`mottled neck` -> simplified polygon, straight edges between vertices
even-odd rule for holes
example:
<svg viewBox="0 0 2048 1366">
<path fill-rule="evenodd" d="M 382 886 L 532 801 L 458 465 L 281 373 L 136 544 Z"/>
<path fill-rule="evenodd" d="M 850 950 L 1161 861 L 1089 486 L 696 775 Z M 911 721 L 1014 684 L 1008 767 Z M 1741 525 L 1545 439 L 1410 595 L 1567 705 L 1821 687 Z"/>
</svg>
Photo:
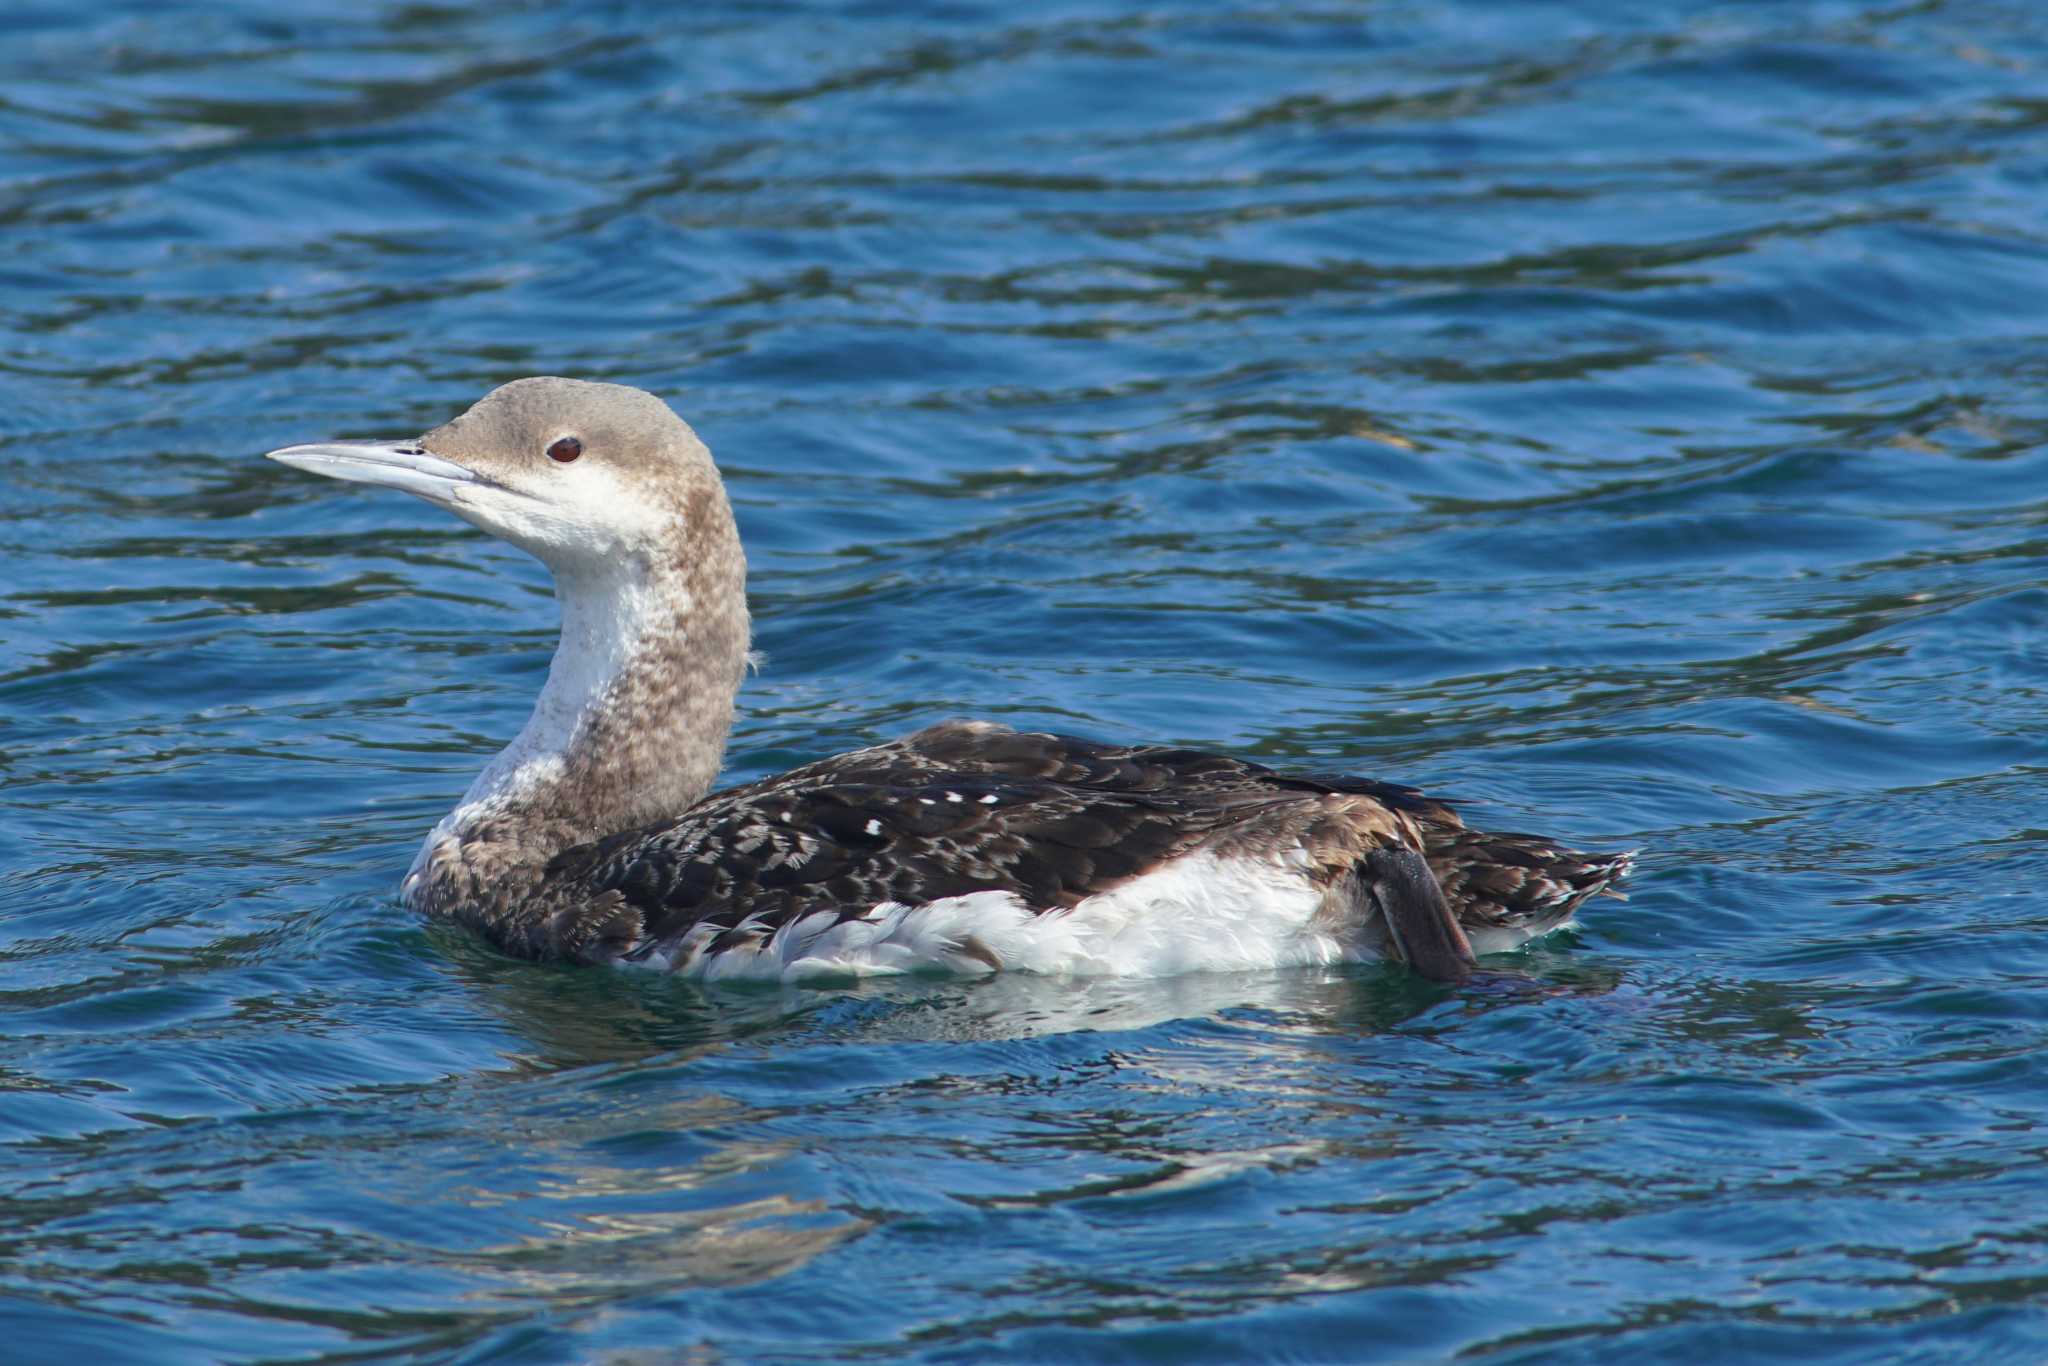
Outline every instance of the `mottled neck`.
<svg viewBox="0 0 2048 1366">
<path fill-rule="evenodd" d="M 722 535 L 654 556 L 624 556 L 555 570 L 562 634 L 546 683 L 521 734 L 491 762 L 429 841 L 429 849 L 451 834 L 464 845 L 492 844 L 494 862 L 540 864 L 570 845 L 649 825 L 678 814 L 708 793 L 719 771 L 747 654 L 749 625 L 744 593 L 744 563 L 727 513 Z"/>
</svg>

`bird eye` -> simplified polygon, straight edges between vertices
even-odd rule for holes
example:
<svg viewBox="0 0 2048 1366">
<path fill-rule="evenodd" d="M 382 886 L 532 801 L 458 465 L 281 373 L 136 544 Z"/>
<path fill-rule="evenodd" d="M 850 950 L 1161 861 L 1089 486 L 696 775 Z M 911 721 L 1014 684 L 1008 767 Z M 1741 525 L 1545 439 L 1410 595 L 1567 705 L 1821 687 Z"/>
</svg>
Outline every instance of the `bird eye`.
<svg viewBox="0 0 2048 1366">
<path fill-rule="evenodd" d="M 579 439 L 572 436 L 565 436 L 557 439 L 547 447 L 546 454 L 552 459 L 560 463 L 569 463 L 574 461 L 583 453 L 583 446 Z"/>
</svg>

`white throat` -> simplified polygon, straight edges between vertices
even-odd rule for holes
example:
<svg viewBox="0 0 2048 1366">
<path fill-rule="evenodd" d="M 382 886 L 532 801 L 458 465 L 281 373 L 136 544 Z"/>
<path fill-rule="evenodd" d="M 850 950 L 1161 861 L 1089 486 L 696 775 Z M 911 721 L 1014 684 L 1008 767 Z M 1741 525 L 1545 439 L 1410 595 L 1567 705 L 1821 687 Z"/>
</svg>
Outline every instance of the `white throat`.
<svg viewBox="0 0 2048 1366">
<path fill-rule="evenodd" d="M 685 589 L 672 578 L 657 584 L 643 562 L 628 559 L 558 570 L 554 576 L 561 617 L 560 639 L 547 678 L 528 721 L 513 741 L 491 761 L 427 839 L 427 850 L 445 835 L 458 834 L 563 780 L 573 752 L 596 718 L 618 703 L 622 684 L 638 660 L 654 652 L 669 653 L 684 646 L 691 603 Z"/>
</svg>

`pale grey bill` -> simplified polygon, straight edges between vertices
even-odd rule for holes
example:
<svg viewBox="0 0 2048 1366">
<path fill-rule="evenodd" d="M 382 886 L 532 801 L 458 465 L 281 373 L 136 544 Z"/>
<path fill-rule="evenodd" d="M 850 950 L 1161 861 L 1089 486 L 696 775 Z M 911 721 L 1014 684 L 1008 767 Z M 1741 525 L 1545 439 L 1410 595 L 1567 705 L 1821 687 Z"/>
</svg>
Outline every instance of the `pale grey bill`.
<svg viewBox="0 0 2048 1366">
<path fill-rule="evenodd" d="M 267 453 L 267 457 L 292 467 L 332 478 L 399 489 L 438 502 L 450 502 L 455 488 L 479 482 L 475 472 L 426 452 L 415 443 L 337 441 L 292 446 Z"/>
</svg>

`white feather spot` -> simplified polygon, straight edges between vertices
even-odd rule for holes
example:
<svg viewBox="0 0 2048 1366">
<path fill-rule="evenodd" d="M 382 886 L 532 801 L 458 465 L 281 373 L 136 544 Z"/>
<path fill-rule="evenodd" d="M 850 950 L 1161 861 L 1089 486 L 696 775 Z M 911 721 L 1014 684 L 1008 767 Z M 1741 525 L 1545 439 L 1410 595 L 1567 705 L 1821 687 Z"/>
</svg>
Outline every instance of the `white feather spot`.
<svg viewBox="0 0 2048 1366">
<path fill-rule="evenodd" d="M 873 836 L 880 835 L 882 827 L 879 819 L 871 819 L 866 822 L 865 831 L 868 835 Z"/>
<path fill-rule="evenodd" d="M 960 803 L 964 801 L 963 797 L 959 792 L 948 791 L 945 795 L 946 800 L 950 803 Z"/>
<path fill-rule="evenodd" d="M 996 805 L 999 799 L 995 794 L 986 794 L 978 799 L 981 804 L 988 805 Z"/>
</svg>

